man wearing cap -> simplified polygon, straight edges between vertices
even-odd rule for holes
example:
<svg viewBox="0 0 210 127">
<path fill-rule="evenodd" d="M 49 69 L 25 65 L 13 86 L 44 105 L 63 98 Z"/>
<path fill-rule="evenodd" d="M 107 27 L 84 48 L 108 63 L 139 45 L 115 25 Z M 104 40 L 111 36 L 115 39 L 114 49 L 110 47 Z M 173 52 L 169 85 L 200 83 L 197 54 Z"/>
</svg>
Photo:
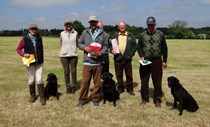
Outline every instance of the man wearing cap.
<svg viewBox="0 0 210 127">
<path fill-rule="evenodd" d="M 28 66 L 26 66 L 27 73 L 29 78 L 28 82 L 29 84 L 29 89 L 31 97 L 29 101 L 29 102 L 33 103 L 37 100 L 36 96 L 35 81 L 37 83 L 40 99 L 41 106 L 42 105 L 46 105 L 46 101 L 44 95 L 44 83 L 42 79 L 43 65 L 44 61 L 44 57 L 43 44 L 41 36 L 38 33 L 38 26 L 35 24 L 31 24 L 29 27 L 29 32 L 26 36 L 22 38 L 19 44 L 16 49 L 19 55 L 28 59 L 31 57 L 35 58 L 35 62 L 30 63 L 30 65 Z"/>
<path fill-rule="evenodd" d="M 97 107 L 99 106 L 99 102 L 101 97 L 100 92 L 101 74 L 103 67 L 101 64 L 101 56 L 105 54 L 108 48 L 108 43 L 107 41 L 105 32 L 97 26 L 98 20 L 96 16 L 92 15 L 89 18 L 88 23 L 89 21 L 90 26 L 83 31 L 81 36 L 78 42 L 78 48 L 84 51 L 83 64 L 83 70 L 82 74 L 83 76 L 83 80 L 81 85 L 79 99 L 79 103 L 77 104 L 77 108 L 81 108 L 84 104 L 88 103 L 89 99 L 90 99 L 95 107 Z M 88 98 L 89 86 L 90 86 L 91 78 L 93 78 L 94 88 L 93 86 L 92 92 L 90 96 L 90 98 Z M 92 47 L 91 47 L 94 43 L 95 47 L 95 48 L 100 49 L 99 52 L 95 50 L 92 50 Z"/>
<path fill-rule="evenodd" d="M 166 68 L 167 66 L 167 61 L 168 51 L 166 42 L 164 34 L 160 31 L 156 29 L 155 30 L 156 25 L 156 21 L 154 17 L 151 16 L 147 18 L 146 22 L 147 26 L 147 30 L 140 34 L 140 37 L 138 43 L 138 48 L 137 50 L 141 60 L 146 61 L 151 61 L 152 63 L 148 65 L 140 65 L 140 69 L 139 70 L 140 74 L 141 86 L 141 95 L 142 103 L 140 104 L 145 104 L 150 101 L 149 100 L 149 78 L 151 74 L 154 88 L 154 92 L 153 94 L 154 96 L 153 101 L 155 105 L 157 108 L 161 107 L 161 97 L 163 96 L 162 87 L 162 75 L 163 71 L 162 68 Z"/>
<path fill-rule="evenodd" d="M 75 89 L 77 77 L 77 71 L 76 71 L 78 59 L 77 51 L 78 35 L 77 30 L 76 32 L 73 28 L 73 25 L 71 20 L 67 20 L 64 22 L 65 30 L 61 32 L 60 37 L 60 47 L 61 45 L 60 54 L 60 60 L 62 64 L 64 71 L 64 76 L 66 88 L 66 93 L 69 94 L 73 94 L 75 93 Z M 70 70 L 71 72 L 71 79 L 72 79 L 70 84 Z"/>
</svg>

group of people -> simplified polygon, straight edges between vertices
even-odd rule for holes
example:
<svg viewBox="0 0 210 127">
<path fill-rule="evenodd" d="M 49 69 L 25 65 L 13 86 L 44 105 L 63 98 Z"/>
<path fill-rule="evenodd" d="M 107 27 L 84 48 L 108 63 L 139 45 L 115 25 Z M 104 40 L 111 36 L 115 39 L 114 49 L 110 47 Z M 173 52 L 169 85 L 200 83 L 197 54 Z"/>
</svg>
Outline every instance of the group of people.
<svg viewBox="0 0 210 127">
<path fill-rule="evenodd" d="M 84 52 L 83 59 L 82 81 L 80 86 L 79 101 L 76 107 L 81 108 L 90 101 L 92 102 L 95 107 L 99 106 L 99 102 L 101 99 L 101 74 L 105 72 L 109 72 L 109 53 L 113 54 L 115 74 L 118 83 L 117 87 L 120 94 L 126 91 L 130 96 L 135 96 L 134 91 L 132 69 L 132 58 L 137 50 L 141 60 L 147 60 L 153 62 L 148 65 L 140 65 L 139 71 L 141 83 L 141 104 L 143 105 L 149 102 L 149 82 L 150 74 L 152 79 L 154 88 L 154 96 L 153 100 L 156 107 L 161 107 L 162 87 L 162 69 L 167 67 L 167 44 L 163 33 L 156 29 L 156 22 L 155 18 L 151 16 L 147 18 L 146 22 L 147 26 L 146 30 L 140 34 L 140 37 L 137 43 L 134 35 L 126 29 L 126 23 L 123 21 L 119 21 L 117 25 L 119 31 L 114 34 L 112 38 L 103 29 L 103 22 L 99 21 L 95 15 L 91 15 L 88 20 L 89 27 L 85 29 L 79 38 L 77 31 L 74 30 L 72 21 L 68 20 L 64 21 L 65 30 L 60 33 L 60 60 L 63 67 L 66 89 L 66 93 L 71 94 L 75 94 L 77 77 L 77 64 L 78 60 L 77 49 L 78 48 Z M 38 32 L 38 26 L 32 23 L 29 27 L 29 34 L 22 38 L 16 50 L 20 56 L 29 58 L 32 53 L 35 57 L 35 62 L 26 67 L 29 78 L 29 89 L 31 97 L 29 101 L 32 103 L 36 101 L 36 96 L 35 83 L 37 84 L 39 91 L 41 105 L 45 105 L 46 101 L 44 97 L 44 84 L 42 78 L 44 55 L 42 39 Z M 100 47 L 100 52 L 93 52 L 89 45 L 95 43 Z M 117 45 L 119 52 L 116 52 L 112 45 L 112 39 L 117 39 Z M 93 86 L 90 97 L 88 96 L 91 79 L 93 79 Z M 125 71 L 126 81 L 124 85 L 123 74 Z M 69 79 L 71 74 L 71 80 Z"/>
</svg>

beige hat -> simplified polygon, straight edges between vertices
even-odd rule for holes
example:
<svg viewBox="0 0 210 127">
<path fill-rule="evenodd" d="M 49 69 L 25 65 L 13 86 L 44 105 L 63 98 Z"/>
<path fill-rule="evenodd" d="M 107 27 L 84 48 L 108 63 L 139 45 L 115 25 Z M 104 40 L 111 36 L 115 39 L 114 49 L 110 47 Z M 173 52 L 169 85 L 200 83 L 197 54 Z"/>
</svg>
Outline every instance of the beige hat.
<svg viewBox="0 0 210 127">
<path fill-rule="evenodd" d="M 37 28 L 38 30 L 38 25 L 34 24 L 31 24 L 29 27 L 29 29 L 33 28 Z"/>
<path fill-rule="evenodd" d="M 73 24 L 71 20 L 70 19 L 67 19 L 66 21 L 65 19 L 64 26 L 67 24 Z"/>
<path fill-rule="evenodd" d="M 97 17 L 98 16 L 92 15 L 90 16 L 88 21 L 90 22 L 91 21 L 98 21 Z"/>
</svg>

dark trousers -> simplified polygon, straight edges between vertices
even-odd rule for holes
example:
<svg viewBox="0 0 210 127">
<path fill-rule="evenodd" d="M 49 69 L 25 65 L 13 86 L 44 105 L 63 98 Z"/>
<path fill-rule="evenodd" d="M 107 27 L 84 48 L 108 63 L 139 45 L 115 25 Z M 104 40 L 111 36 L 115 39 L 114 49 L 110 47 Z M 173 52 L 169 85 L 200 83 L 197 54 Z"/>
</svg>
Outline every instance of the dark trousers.
<svg viewBox="0 0 210 127">
<path fill-rule="evenodd" d="M 118 90 L 120 91 L 124 91 L 125 87 L 126 87 L 127 92 L 133 92 L 133 81 L 132 70 L 132 66 L 131 61 L 127 61 L 121 60 L 123 61 L 114 61 L 115 70 L 116 76 L 118 83 Z M 126 77 L 126 86 L 124 85 L 123 78 L 123 70 L 125 71 Z"/>
<path fill-rule="evenodd" d="M 154 102 L 156 101 L 160 101 L 161 103 L 162 91 L 162 85 L 161 87 L 162 81 L 162 72 L 163 74 L 162 67 L 162 60 L 158 60 L 154 61 L 151 61 L 153 62 L 149 65 L 143 66 L 141 65 L 139 70 L 140 70 L 141 89 L 141 93 L 142 101 L 149 101 L 149 81 L 150 75 L 151 75 L 154 88 Z"/>
<path fill-rule="evenodd" d="M 96 101 L 96 102 L 100 101 L 101 96 L 100 91 L 101 78 L 101 74 L 103 67 L 102 65 L 98 66 L 95 66 L 83 65 L 83 71 L 82 76 L 83 74 L 83 80 L 81 85 L 79 98 L 79 102 L 83 103 L 87 103 L 88 101 L 88 96 L 89 88 L 92 76 L 93 78 L 93 80 L 94 86 L 92 90 L 91 96 L 90 96 L 92 101 Z"/>
<path fill-rule="evenodd" d="M 105 72 L 109 72 L 109 55 L 105 55 L 104 57 L 103 55 L 103 62 L 102 63 L 103 67 L 102 74 Z"/>
<path fill-rule="evenodd" d="M 77 78 L 77 69 L 78 57 L 60 57 L 61 62 L 64 70 L 64 76 L 65 82 L 67 87 L 75 87 Z M 72 82 L 70 85 L 70 71 L 71 73 Z"/>
</svg>

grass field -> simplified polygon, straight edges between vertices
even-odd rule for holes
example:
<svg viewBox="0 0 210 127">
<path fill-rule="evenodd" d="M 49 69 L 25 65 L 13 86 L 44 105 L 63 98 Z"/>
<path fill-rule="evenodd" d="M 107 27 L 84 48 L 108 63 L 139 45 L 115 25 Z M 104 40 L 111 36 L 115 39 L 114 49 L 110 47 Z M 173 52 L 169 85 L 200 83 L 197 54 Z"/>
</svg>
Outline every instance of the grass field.
<svg viewBox="0 0 210 127">
<path fill-rule="evenodd" d="M 0 37 L 0 88 L 0 127 L 80 127 L 155 127 L 210 127 L 210 44 L 210 40 L 167 40 L 169 51 L 168 65 L 167 74 L 164 70 L 163 81 L 163 90 L 165 93 L 161 108 L 157 109 L 152 102 L 152 93 L 153 87 L 150 80 L 150 93 L 151 91 L 150 103 L 144 106 L 139 105 L 141 101 L 139 92 L 140 88 L 139 81 L 139 69 L 138 56 L 136 55 L 133 60 L 133 72 L 135 87 L 134 91 L 136 96 L 132 97 L 125 93 L 121 94 L 121 99 L 117 102 L 117 106 L 113 108 L 112 103 L 106 103 L 104 106 L 101 101 L 99 108 L 94 108 L 91 103 L 79 110 L 75 107 L 78 102 L 79 90 L 77 91 L 75 95 L 67 95 L 65 92 L 65 87 L 62 67 L 58 56 L 59 50 L 59 39 L 46 37 L 43 38 L 45 51 L 45 61 L 43 77 L 45 80 L 47 75 L 50 71 L 57 75 L 60 86 L 59 91 L 61 94 L 59 102 L 55 98 L 51 97 L 46 106 L 41 106 L 38 100 L 32 104 L 28 102 L 29 96 L 28 83 L 28 79 L 25 68 L 22 64 L 21 58 L 16 52 L 16 47 L 22 37 Z M 190 113 L 186 111 L 183 112 L 183 116 L 178 116 L 178 110 L 170 110 L 173 100 L 170 90 L 167 85 L 166 78 L 171 75 L 178 77 L 181 83 L 191 94 L 197 101 L 200 107 L 198 111 L 194 113 Z M 79 50 L 78 77 L 77 75 L 78 83 L 82 79 L 81 75 L 82 69 L 82 52 Z M 110 68 L 112 73 L 114 74 L 112 55 L 110 55 Z"/>
</svg>

